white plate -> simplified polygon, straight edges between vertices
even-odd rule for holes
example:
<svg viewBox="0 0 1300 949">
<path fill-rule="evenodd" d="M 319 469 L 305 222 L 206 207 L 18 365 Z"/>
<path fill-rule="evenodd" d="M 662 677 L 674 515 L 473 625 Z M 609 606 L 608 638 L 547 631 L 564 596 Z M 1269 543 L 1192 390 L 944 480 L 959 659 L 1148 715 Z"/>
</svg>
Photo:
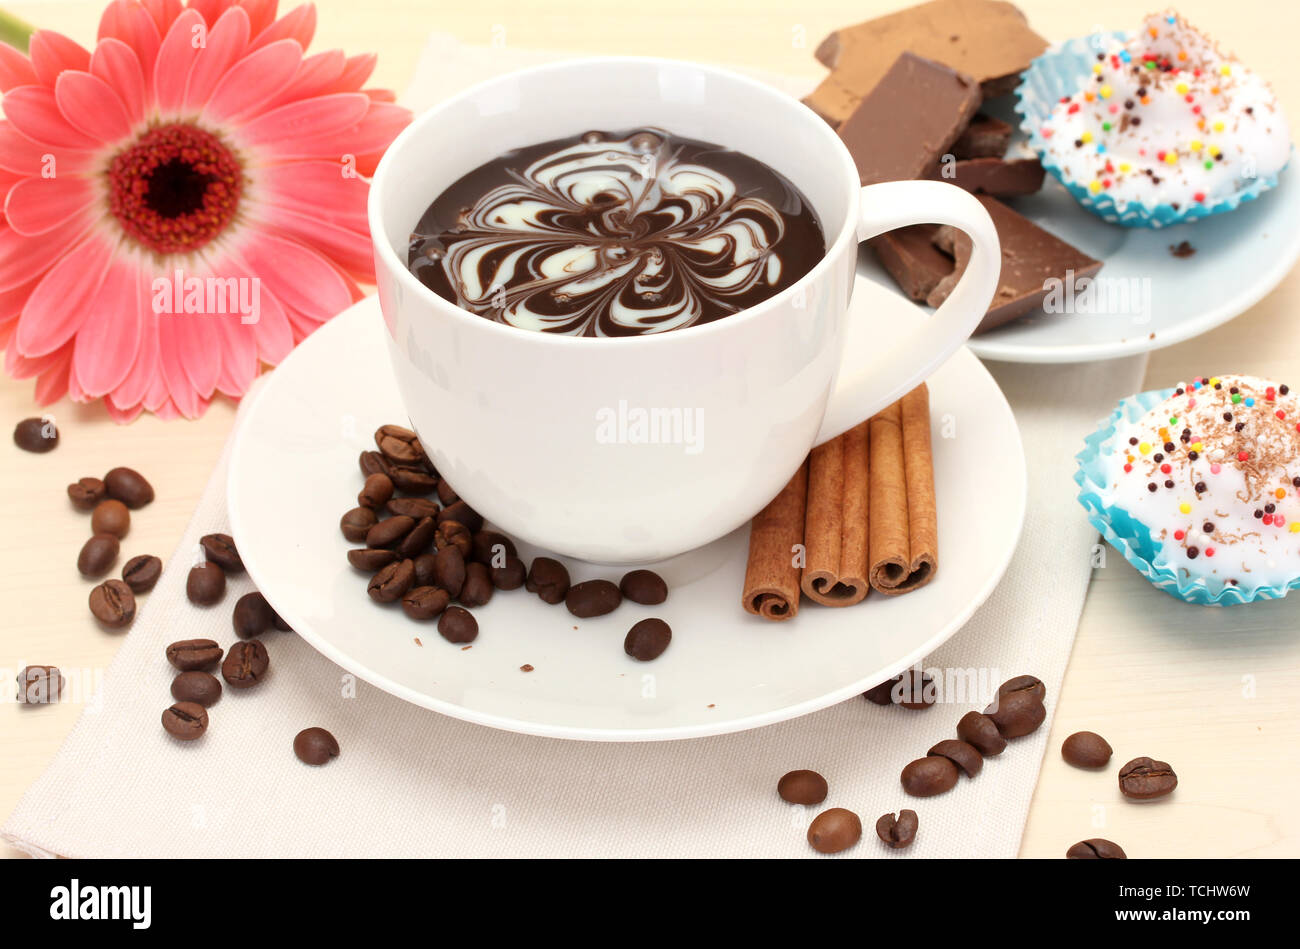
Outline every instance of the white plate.
<svg viewBox="0 0 1300 949">
<path fill-rule="evenodd" d="M 1294 164 L 1281 174 L 1276 188 L 1232 211 L 1190 223 L 1162 229 L 1127 228 L 1109 224 L 1079 206 L 1059 182 L 1049 174 L 1040 193 L 1007 202 L 1043 228 L 1104 263 L 1098 275 L 1107 289 L 1135 288 L 1148 305 L 1124 306 L 1122 298 L 1112 297 L 1118 305 L 1095 308 L 1090 312 L 1035 314 L 971 339 L 967 345 L 981 358 L 1001 361 L 1055 363 L 1115 358 L 1165 347 L 1200 335 L 1243 313 L 1276 287 L 1300 258 L 1300 184 Z M 1194 256 L 1175 258 L 1169 248 L 1185 241 L 1196 249 Z M 871 259 L 871 276 L 892 286 L 892 280 Z M 998 114 L 1018 128 L 1019 116 Z M 1018 131 L 1013 153 L 1024 137 Z"/>
<path fill-rule="evenodd" d="M 896 599 L 873 595 L 854 609 L 827 609 L 806 603 L 795 620 L 775 624 L 749 615 L 740 607 L 748 529 L 661 565 L 671 596 L 657 608 L 626 604 L 605 617 L 584 621 L 521 590 L 497 594 L 486 607 L 475 609 L 481 633 L 468 651 L 442 640 L 433 623 L 413 623 L 397 608 L 379 607 L 366 597 L 366 578 L 349 567 L 337 522 L 362 485 L 356 459 L 380 424 L 406 419 L 391 375 L 378 302 L 372 296 L 320 328 L 267 378 L 236 432 L 228 485 L 229 515 L 241 556 L 258 588 L 303 638 L 344 669 L 410 702 L 462 719 L 519 732 L 563 738 L 630 741 L 687 738 L 741 730 L 799 716 L 851 697 L 922 659 L 955 632 L 994 589 L 1014 551 L 1024 515 L 1026 479 L 1022 447 L 1013 415 L 993 379 L 971 353 L 962 349 L 930 379 L 940 531 L 940 574 L 923 590 Z M 920 317 L 920 312 L 896 294 L 859 278 L 852 333 Z M 673 642 L 661 659 L 638 663 L 622 653 L 623 637 L 633 622 L 658 615 L 673 627 Z M 620 576 L 620 570 L 568 562 L 575 580 Z"/>
</svg>

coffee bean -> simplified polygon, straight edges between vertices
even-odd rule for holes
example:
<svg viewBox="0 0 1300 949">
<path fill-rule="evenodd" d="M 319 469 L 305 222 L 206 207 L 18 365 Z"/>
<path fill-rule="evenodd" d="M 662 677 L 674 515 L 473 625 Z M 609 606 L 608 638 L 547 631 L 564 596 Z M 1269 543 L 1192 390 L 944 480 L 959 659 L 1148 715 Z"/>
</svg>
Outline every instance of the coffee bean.
<svg viewBox="0 0 1300 949">
<path fill-rule="evenodd" d="M 132 469 L 124 467 L 119 467 L 111 470 L 105 475 L 104 480 L 108 496 L 121 501 L 130 509 L 139 509 L 152 502 L 155 497 L 154 489 L 144 477 Z"/>
<path fill-rule="evenodd" d="M 340 754 L 339 746 L 334 736 L 324 728 L 310 727 L 299 732 L 294 738 L 293 747 L 295 755 L 303 762 L 310 765 L 322 765 Z"/>
<path fill-rule="evenodd" d="M 883 814 L 876 822 L 875 828 L 879 839 L 892 849 L 902 849 L 911 845 L 915 838 L 919 824 L 918 817 L 915 811 L 908 809 L 902 809 L 897 816 L 891 813 Z"/>
<path fill-rule="evenodd" d="M 478 636 L 478 623 L 470 612 L 458 606 L 449 606 L 442 613 L 438 622 L 438 631 L 444 638 L 453 643 L 470 643 Z"/>
<path fill-rule="evenodd" d="M 192 639 L 173 642 L 166 647 L 166 657 L 169 663 L 180 671 L 206 670 L 216 666 L 223 658 L 223 649 L 212 639 Z"/>
<path fill-rule="evenodd" d="M 96 506 L 92 514 L 91 523 L 92 532 L 96 534 L 104 533 L 113 535 L 119 538 L 124 538 L 130 530 L 130 513 L 126 506 L 121 502 L 115 499 L 105 499 Z"/>
<path fill-rule="evenodd" d="M 359 465 L 363 476 L 367 477 L 378 472 L 389 476 L 391 469 L 391 465 L 379 451 L 362 451 L 359 457 Z"/>
<path fill-rule="evenodd" d="M 360 506 L 376 510 L 384 507 L 392 497 L 394 490 L 393 482 L 387 474 L 377 472 L 367 477 L 357 499 Z"/>
<path fill-rule="evenodd" d="M 30 665 L 23 668 L 16 677 L 18 689 L 16 697 L 19 704 L 32 705 L 52 704 L 59 700 L 65 683 L 64 678 L 57 667 L 48 665 Z"/>
<path fill-rule="evenodd" d="M 927 797 L 945 793 L 955 786 L 958 776 L 958 768 L 950 759 L 940 756 L 929 756 L 910 762 L 901 772 L 901 782 L 905 791 L 912 796 Z"/>
<path fill-rule="evenodd" d="M 117 536 L 109 533 L 97 533 L 86 541 L 78 555 L 77 566 L 78 570 L 84 577 L 91 578 L 102 577 L 110 570 L 117 558 L 120 550 L 120 543 Z"/>
<path fill-rule="evenodd" d="M 827 854 L 840 852 L 854 846 L 860 839 L 862 831 L 860 818 L 853 812 L 843 808 L 831 808 L 818 815 L 810 824 L 807 834 L 808 843 L 818 852 Z"/>
<path fill-rule="evenodd" d="M 667 583 L 657 574 L 649 570 L 640 569 L 627 572 L 620 581 L 619 588 L 623 596 L 632 602 L 644 605 L 656 605 L 664 602 L 668 594 Z"/>
<path fill-rule="evenodd" d="M 393 550 L 364 548 L 348 550 L 347 556 L 350 564 L 359 570 L 372 574 L 398 560 L 398 554 Z"/>
<path fill-rule="evenodd" d="M 639 661 L 651 661 L 659 657 L 668 647 L 671 641 L 671 629 L 665 621 L 657 618 L 646 618 L 633 625 L 625 637 L 624 648 L 626 654 Z"/>
<path fill-rule="evenodd" d="M 206 562 L 191 568 L 187 576 L 186 587 L 187 598 L 197 606 L 212 606 L 223 598 L 226 587 L 226 579 L 223 569 L 214 562 Z"/>
<path fill-rule="evenodd" d="M 409 516 L 418 521 L 426 517 L 436 517 L 440 509 L 437 504 L 425 498 L 415 497 L 402 497 L 400 498 L 393 498 L 384 505 L 385 509 L 389 514 Z"/>
<path fill-rule="evenodd" d="M 1040 702 L 1045 702 L 1046 693 L 1044 682 L 1031 675 L 1021 675 L 1008 680 L 1001 685 L 997 691 L 1000 695 L 1018 692 L 1026 692 L 1034 696 Z"/>
<path fill-rule="evenodd" d="M 465 580 L 458 597 L 460 604 L 472 608 L 486 605 L 491 600 L 494 590 L 488 567 L 481 563 L 475 561 L 467 564 Z"/>
<path fill-rule="evenodd" d="M 216 677 L 205 671 L 191 670 L 178 673 L 171 685 L 171 695 L 177 700 L 183 702 L 192 702 L 208 708 L 220 699 L 222 692 L 221 682 Z"/>
<path fill-rule="evenodd" d="M 22 420 L 15 427 L 13 435 L 14 443 L 21 449 L 29 452 L 38 453 L 48 452 L 57 446 L 59 438 L 57 429 L 53 421 L 48 418 L 33 417 Z"/>
<path fill-rule="evenodd" d="M 215 533 L 206 535 L 200 538 L 200 544 L 203 549 L 207 560 L 217 564 L 226 574 L 235 574 L 244 572 L 245 567 L 239 554 L 233 538 L 229 534 Z"/>
<path fill-rule="evenodd" d="M 241 596 L 235 605 L 232 616 L 232 622 L 235 633 L 241 638 L 248 639 L 274 628 L 274 611 L 261 592 L 254 591 Z"/>
<path fill-rule="evenodd" d="M 570 587 L 565 598 L 565 604 L 570 613 L 580 618 L 588 618 L 604 615 L 613 611 L 621 604 L 622 596 L 617 586 L 607 580 L 599 579 L 579 583 Z"/>
<path fill-rule="evenodd" d="M 425 496 L 435 491 L 439 481 L 437 477 L 424 471 L 408 468 L 392 466 L 388 473 L 396 489 L 410 495 Z"/>
<path fill-rule="evenodd" d="M 539 557 L 533 561 L 526 578 L 526 591 L 537 594 L 545 603 L 556 604 L 564 600 L 570 585 L 569 573 L 563 564 L 551 558 Z"/>
<path fill-rule="evenodd" d="M 459 500 L 459 496 L 449 482 L 444 478 L 439 483 L 437 489 L 438 498 L 441 504 L 445 506 L 449 506 Z"/>
<path fill-rule="evenodd" d="M 456 521 L 439 519 L 437 526 L 434 541 L 436 549 L 440 550 L 450 547 L 454 547 L 459 550 L 463 558 L 468 560 L 472 552 L 472 534 L 466 526 Z"/>
<path fill-rule="evenodd" d="M 502 566 L 511 558 L 517 558 L 517 550 L 512 540 L 504 534 L 490 530 L 479 530 L 472 536 L 472 559 L 489 567 Z"/>
<path fill-rule="evenodd" d="M 389 462 L 401 465 L 415 465 L 424 463 L 426 454 L 415 432 L 405 427 L 390 424 L 382 426 L 375 432 L 374 439 L 379 450 Z"/>
<path fill-rule="evenodd" d="M 104 626 L 111 629 L 123 628 L 133 621 L 136 610 L 134 594 L 124 582 L 116 579 L 110 579 L 93 588 L 90 592 L 88 600 L 90 612 Z"/>
<path fill-rule="evenodd" d="M 1006 748 L 1007 742 L 998 730 L 993 720 L 986 715 L 976 711 L 970 711 L 965 714 L 959 722 L 957 728 L 958 738 L 970 744 L 986 757 L 998 755 Z"/>
<path fill-rule="evenodd" d="M 406 615 L 414 620 L 428 620 L 440 615 L 450 602 L 451 597 L 448 591 L 439 587 L 426 585 L 411 588 L 402 598 L 402 608 Z"/>
<path fill-rule="evenodd" d="M 146 593 L 153 589 L 161 575 L 163 565 L 161 559 L 152 555 L 139 555 L 127 561 L 122 570 L 122 579 L 135 594 Z"/>
<path fill-rule="evenodd" d="M 863 694 L 866 699 L 878 705 L 888 705 L 893 704 L 911 710 L 921 710 L 932 706 L 937 700 L 937 690 L 930 675 L 915 670 L 911 670 L 903 674 L 874 687 Z"/>
<path fill-rule="evenodd" d="M 377 602 L 384 603 L 396 602 L 410 590 L 414 580 L 414 563 L 408 559 L 393 563 L 383 568 L 374 575 L 368 584 L 368 595 Z"/>
<path fill-rule="evenodd" d="M 980 752 L 972 745 L 962 740 L 945 739 L 939 742 L 929 749 L 926 755 L 944 757 L 951 761 L 964 773 L 970 778 L 974 778 L 982 770 L 983 758 Z"/>
<path fill-rule="evenodd" d="M 173 737 L 183 741 L 195 740 L 203 735 L 208 725 L 208 713 L 202 705 L 187 701 L 178 701 L 162 713 L 162 724 L 166 732 Z"/>
<path fill-rule="evenodd" d="M 811 770 L 795 770 L 787 773 L 779 779 L 777 787 L 778 795 L 787 802 L 804 805 L 816 804 L 824 801 L 828 793 L 828 785 L 823 775 Z"/>
<path fill-rule="evenodd" d="M 1126 797 L 1135 800 L 1148 800 L 1163 797 L 1169 794 L 1177 787 L 1178 779 L 1170 765 L 1144 756 L 1131 760 L 1119 770 L 1119 785 L 1121 793 Z"/>
<path fill-rule="evenodd" d="M 354 543 L 361 543 L 365 541 L 369 530 L 373 528 L 378 522 L 378 518 L 374 511 L 367 508 L 360 507 L 347 511 L 340 520 L 340 528 L 346 539 Z"/>
<path fill-rule="evenodd" d="M 67 493 L 71 502 L 78 510 L 87 511 L 93 510 L 107 495 L 107 490 L 101 478 L 85 477 L 67 486 Z"/>
<path fill-rule="evenodd" d="M 412 529 L 399 543 L 396 549 L 401 557 L 412 559 L 428 551 L 436 533 L 437 526 L 433 517 L 426 517 L 419 520 Z"/>
<path fill-rule="evenodd" d="M 437 585 L 435 572 L 436 554 L 427 553 L 414 558 L 413 562 L 415 586 L 426 586 Z"/>
<path fill-rule="evenodd" d="M 503 566 L 494 566 L 489 568 L 492 581 L 495 587 L 500 590 L 514 590 L 524 585 L 527 571 L 523 561 L 515 555 L 507 558 Z"/>
<path fill-rule="evenodd" d="M 1118 844 L 1102 838 L 1093 838 L 1073 844 L 1067 851 L 1066 859 L 1127 859 L 1126 854 Z"/>
<path fill-rule="evenodd" d="M 415 519 L 400 515 L 388 518 L 377 523 L 368 531 L 365 537 L 366 547 L 375 548 L 394 547 L 413 530 L 416 524 Z"/>
<path fill-rule="evenodd" d="M 265 647 L 258 639 L 237 642 L 231 646 L 222 663 L 221 670 L 222 676 L 231 687 L 243 689 L 254 686 L 264 678 L 269 668 L 269 656 Z"/>
<path fill-rule="evenodd" d="M 1099 768 L 1107 765 L 1113 753 L 1111 746 L 1101 736 L 1089 731 L 1081 731 L 1068 736 L 1062 744 L 1062 756 L 1067 763 L 1082 768 Z"/>
<path fill-rule="evenodd" d="M 453 597 L 459 596 L 467 574 L 463 556 L 459 548 L 455 547 L 446 547 L 439 550 L 435 556 L 433 568 L 433 580 L 434 584 L 444 589 Z"/>
<path fill-rule="evenodd" d="M 1044 722 L 1046 713 L 1044 704 L 1031 689 L 999 693 L 994 703 L 988 706 L 984 711 L 993 721 L 1001 735 L 1006 738 L 1016 738 L 1032 733 Z"/>
<path fill-rule="evenodd" d="M 466 526 L 471 533 L 479 531 L 483 528 L 483 518 L 463 501 L 457 501 L 442 509 L 438 516 L 439 522 L 451 520 Z"/>
</svg>

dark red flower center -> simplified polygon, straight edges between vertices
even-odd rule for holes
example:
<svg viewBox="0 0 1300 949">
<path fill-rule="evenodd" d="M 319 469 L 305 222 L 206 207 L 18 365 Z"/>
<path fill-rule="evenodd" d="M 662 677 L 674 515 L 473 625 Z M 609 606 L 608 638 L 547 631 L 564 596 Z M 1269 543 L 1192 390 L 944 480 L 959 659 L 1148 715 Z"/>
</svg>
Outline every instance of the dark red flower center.
<svg viewBox="0 0 1300 949">
<path fill-rule="evenodd" d="M 201 247 L 226 230 L 237 210 L 242 189 L 242 169 L 236 157 L 215 135 L 191 125 L 175 124 L 153 128 L 113 158 L 108 171 L 110 209 L 128 235 L 150 250 L 161 254 L 188 253 Z"/>
</svg>

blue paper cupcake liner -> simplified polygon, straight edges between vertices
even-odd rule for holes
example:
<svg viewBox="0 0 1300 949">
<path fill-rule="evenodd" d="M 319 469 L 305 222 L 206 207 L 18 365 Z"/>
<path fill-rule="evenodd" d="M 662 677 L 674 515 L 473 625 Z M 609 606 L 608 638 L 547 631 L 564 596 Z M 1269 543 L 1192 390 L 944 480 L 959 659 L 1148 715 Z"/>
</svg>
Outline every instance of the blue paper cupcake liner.
<svg viewBox="0 0 1300 949">
<path fill-rule="evenodd" d="M 1128 227 L 1160 228 L 1207 217 L 1233 210 L 1276 186 L 1278 175 L 1256 178 L 1235 193 L 1211 203 L 1191 202 L 1178 208 L 1168 203 L 1149 205 L 1133 201 L 1118 201 L 1104 192 L 1093 195 L 1084 184 L 1069 180 L 1048 152 L 1041 128 L 1061 99 L 1074 95 L 1089 82 L 1097 52 L 1112 40 L 1126 42 L 1133 34 L 1115 31 L 1098 33 L 1069 40 L 1053 47 L 1033 61 L 1023 75 L 1016 93 L 1016 111 L 1021 115 L 1021 128 L 1045 169 L 1061 182 L 1079 204 L 1108 222 Z"/>
<path fill-rule="evenodd" d="M 1121 422 L 1135 422 L 1174 393 L 1173 388 L 1140 393 L 1120 401 L 1116 409 L 1085 441 L 1085 448 L 1075 456 L 1079 466 L 1073 478 L 1080 488 L 1078 500 L 1087 512 L 1089 521 L 1112 547 L 1156 587 L 1177 598 L 1198 605 L 1225 606 L 1283 597 L 1292 589 L 1300 588 L 1300 576 L 1285 584 L 1250 587 L 1225 585 L 1216 590 L 1202 578 L 1190 579 L 1180 576 L 1180 571 L 1160 560 L 1160 543 L 1152 536 L 1149 528 L 1122 508 L 1106 505 L 1101 496 L 1112 483 L 1115 468 L 1113 439 Z"/>
</svg>

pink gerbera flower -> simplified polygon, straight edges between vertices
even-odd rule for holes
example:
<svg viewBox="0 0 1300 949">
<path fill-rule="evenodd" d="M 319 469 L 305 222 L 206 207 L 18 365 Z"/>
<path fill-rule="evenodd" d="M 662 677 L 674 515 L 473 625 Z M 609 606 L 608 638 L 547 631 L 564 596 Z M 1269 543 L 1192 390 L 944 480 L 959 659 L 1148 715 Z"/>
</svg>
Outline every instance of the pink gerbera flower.
<svg viewBox="0 0 1300 949">
<path fill-rule="evenodd" d="M 264 364 L 277 364 L 305 335 L 362 296 L 357 283 L 375 279 L 365 215 L 369 176 L 388 143 L 411 119 L 387 90 L 362 89 L 376 62 L 373 55 L 347 57 L 338 50 L 305 56 L 315 25 L 315 7 L 304 4 L 277 20 L 274 0 L 114 0 L 104 13 L 93 53 L 58 33 L 36 31 L 27 57 L 0 42 L 0 209 L 0 342 L 7 372 L 16 378 L 36 377 L 36 398 L 45 405 L 68 393 L 76 402 L 103 398 L 113 418 L 124 422 L 147 410 L 165 417 L 201 415 L 215 394 L 242 396 Z"/>
</svg>

